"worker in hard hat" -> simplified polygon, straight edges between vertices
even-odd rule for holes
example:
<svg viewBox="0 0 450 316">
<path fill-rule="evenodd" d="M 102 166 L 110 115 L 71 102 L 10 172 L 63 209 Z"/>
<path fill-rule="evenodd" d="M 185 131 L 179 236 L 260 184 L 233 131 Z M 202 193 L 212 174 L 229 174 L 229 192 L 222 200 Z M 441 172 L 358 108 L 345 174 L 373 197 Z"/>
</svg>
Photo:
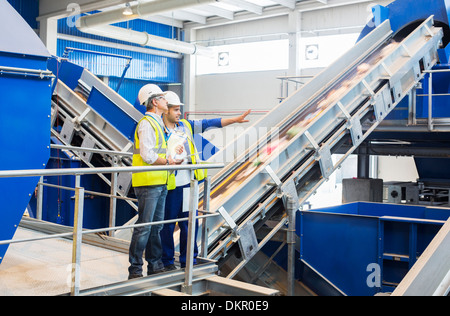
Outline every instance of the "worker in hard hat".
<svg viewBox="0 0 450 316">
<path fill-rule="evenodd" d="M 167 129 L 172 137 L 176 136 L 181 138 L 185 135 L 184 151 L 181 155 L 177 155 L 177 158 L 182 159 L 184 164 L 190 163 L 195 164 L 200 162 L 200 156 L 194 141 L 194 134 L 203 132 L 210 128 L 221 128 L 236 123 L 244 123 L 249 121 L 246 118 L 250 110 L 237 117 L 224 119 L 220 118 L 199 120 L 194 121 L 190 120 L 181 119 L 181 108 L 184 104 L 180 100 L 177 94 L 169 91 L 165 96 L 168 103 L 168 112 L 163 114 L 163 120 Z M 165 210 L 165 220 L 188 217 L 189 213 L 190 171 L 186 170 L 178 170 L 175 177 L 176 181 L 176 186 L 173 190 L 169 190 L 167 196 Z M 172 270 L 176 269 L 174 262 L 174 254 L 175 250 L 174 241 L 174 237 L 175 223 L 165 224 L 161 232 L 161 237 L 163 249 L 163 255 L 162 260 L 166 270 Z M 182 268 L 186 266 L 186 256 L 188 229 L 188 221 L 177 222 L 180 228 L 180 252 L 179 261 Z M 195 171 L 195 176 L 198 181 L 202 181 L 206 176 L 206 170 L 199 169 Z M 197 242 L 194 242 L 194 264 L 196 264 L 196 258 L 198 254 Z M 198 239 L 197 238 L 198 221 L 196 227 L 194 240 Z"/>
<path fill-rule="evenodd" d="M 144 116 L 139 122 L 135 132 L 134 150 L 132 166 L 169 165 L 181 164 L 181 160 L 175 160 L 166 155 L 167 149 L 167 135 L 161 115 L 168 112 L 168 101 L 164 98 L 166 94 L 156 85 L 151 84 L 143 87 L 138 95 L 141 103 L 147 110 Z M 132 183 L 138 202 L 138 217 L 137 224 L 163 220 L 169 179 L 169 171 L 153 171 L 149 172 L 137 172 L 132 174 Z M 160 234 L 163 225 L 154 225 L 152 226 L 138 227 L 134 228 L 129 251 L 129 279 L 142 277 L 143 255 L 145 249 L 145 258 L 148 263 L 147 271 L 148 275 L 164 271 L 162 260 L 162 248 Z"/>
</svg>

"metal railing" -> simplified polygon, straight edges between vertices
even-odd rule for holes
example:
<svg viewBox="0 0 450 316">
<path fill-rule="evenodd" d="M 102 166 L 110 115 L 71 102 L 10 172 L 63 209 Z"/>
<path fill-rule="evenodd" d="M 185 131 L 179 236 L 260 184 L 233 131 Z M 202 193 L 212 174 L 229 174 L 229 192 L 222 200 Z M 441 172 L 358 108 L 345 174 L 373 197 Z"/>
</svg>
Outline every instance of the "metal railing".
<svg viewBox="0 0 450 316">
<path fill-rule="evenodd" d="M 115 226 L 116 221 L 117 199 L 121 199 L 127 201 L 137 212 L 137 206 L 133 203 L 138 201 L 137 200 L 123 196 L 116 196 L 119 194 L 118 183 L 118 173 L 112 173 L 110 181 L 105 181 L 110 185 L 111 189 L 110 194 L 107 194 L 90 191 L 85 191 L 85 193 L 98 196 L 109 197 L 110 199 L 110 207 L 109 226 L 111 227 Z M 79 152 L 79 157 L 87 153 L 95 154 L 99 154 L 111 157 L 111 162 L 113 167 L 118 167 L 119 160 L 127 157 L 131 159 L 134 153 L 128 152 L 107 150 L 95 148 L 90 148 L 73 146 L 52 144 L 51 143 L 50 148 L 54 149 L 71 151 L 72 152 Z M 43 177 L 41 177 L 37 189 L 37 200 L 36 219 L 42 220 L 43 187 L 44 186 L 65 189 L 67 188 L 65 187 L 44 183 Z M 109 231 L 109 236 L 114 238 L 114 231 Z M 131 184 L 131 178 L 129 180 Z"/>
<path fill-rule="evenodd" d="M 304 85 L 314 77 L 315 76 L 306 75 L 302 75 L 304 76 L 280 76 L 275 79 L 281 80 L 280 81 L 280 97 L 277 98 L 281 102 L 285 99 L 289 97 L 292 90 L 292 93 L 296 91 L 302 86 Z"/>
<path fill-rule="evenodd" d="M 216 169 L 223 168 L 224 164 L 217 164 L 201 163 L 203 164 L 168 166 L 130 167 L 79 168 L 66 169 L 34 170 L 22 170 L 0 171 L 0 178 L 34 177 L 55 176 L 71 175 L 75 176 L 75 188 L 68 187 L 56 186 L 65 189 L 75 191 L 74 221 L 73 232 L 56 234 L 32 238 L 0 241 L 0 245 L 29 242 L 66 237 L 72 237 L 73 241 L 72 250 L 71 289 L 71 296 L 80 296 L 81 255 L 82 235 L 114 231 L 125 229 L 185 221 L 188 221 L 188 230 L 187 253 L 184 284 L 182 287 L 183 293 L 192 294 L 194 250 L 195 237 L 195 224 L 198 218 L 204 221 L 209 217 L 220 216 L 220 213 L 209 213 L 210 197 L 210 177 L 206 178 L 204 183 L 203 210 L 198 210 L 205 215 L 197 216 L 197 209 L 198 207 L 197 200 L 199 188 L 198 182 L 195 178 L 194 173 L 196 169 Z M 109 174 L 116 175 L 122 172 L 137 172 L 160 171 L 162 170 L 174 171 L 177 170 L 189 170 L 191 175 L 190 190 L 189 217 L 185 219 L 178 219 L 138 224 L 97 229 L 83 230 L 82 226 L 84 210 L 84 201 L 85 193 L 89 192 L 91 194 L 95 193 L 107 196 L 114 200 L 124 198 L 119 196 L 87 191 L 81 186 L 81 176 L 89 174 Z M 208 246 L 207 243 L 206 233 L 203 229 L 201 241 L 201 254 L 206 255 Z M 206 227 L 205 222 L 203 222 L 203 227 Z"/>
<path fill-rule="evenodd" d="M 446 69 L 441 69 L 443 70 L 432 70 L 424 71 L 429 74 L 428 83 L 428 113 L 427 124 L 429 132 L 434 130 L 433 113 L 433 108 L 432 110 L 433 104 L 433 96 L 447 96 L 450 94 L 433 94 L 433 73 L 448 72 L 450 71 L 450 70 Z"/>
<path fill-rule="evenodd" d="M 433 74 L 438 73 L 443 73 L 450 72 L 450 69 L 437 69 L 433 70 L 426 70 L 423 72 L 429 74 L 428 81 L 428 92 L 423 94 L 417 94 L 415 88 L 411 92 L 410 101 L 408 107 L 408 126 L 426 125 L 428 131 L 436 131 L 436 125 L 450 125 L 450 120 L 443 118 L 433 118 L 433 97 L 446 97 L 450 96 L 450 93 L 433 93 Z M 427 117 L 423 119 L 417 119 L 416 102 L 416 97 L 427 97 Z"/>
</svg>

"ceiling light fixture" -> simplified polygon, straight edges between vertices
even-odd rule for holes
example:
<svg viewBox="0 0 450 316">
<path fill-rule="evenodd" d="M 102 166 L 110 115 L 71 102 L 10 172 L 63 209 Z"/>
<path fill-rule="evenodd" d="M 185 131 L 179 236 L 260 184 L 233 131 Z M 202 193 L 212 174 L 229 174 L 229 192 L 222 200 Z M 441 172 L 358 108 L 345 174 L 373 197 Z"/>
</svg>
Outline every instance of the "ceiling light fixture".
<svg viewBox="0 0 450 316">
<path fill-rule="evenodd" d="M 128 3 L 127 1 L 126 6 L 123 12 L 123 15 L 129 16 L 134 14 L 132 10 L 129 1 Z"/>
</svg>

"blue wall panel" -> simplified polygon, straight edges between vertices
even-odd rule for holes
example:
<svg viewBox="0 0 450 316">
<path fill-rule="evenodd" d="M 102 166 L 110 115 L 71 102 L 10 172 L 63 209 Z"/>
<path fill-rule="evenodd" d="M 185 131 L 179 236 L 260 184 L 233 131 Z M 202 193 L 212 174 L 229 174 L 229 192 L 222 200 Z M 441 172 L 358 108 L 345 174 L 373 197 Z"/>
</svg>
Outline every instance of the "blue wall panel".
<svg viewBox="0 0 450 316">
<path fill-rule="evenodd" d="M 145 54 L 118 49 L 99 46 L 64 40 L 58 40 L 58 46 L 57 55 L 61 57 L 64 53 L 65 47 L 70 47 L 110 54 L 114 54 L 133 57 L 130 65 L 125 78 L 170 83 L 177 83 L 181 81 L 181 60 L 173 58 Z M 69 60 L 74 63 L 86 68 L 98 76 L 106 76 L 121 77 L 127 62 L 125 59 L 81 52 L 72 52 L 69 56 Z"/>
<path fill-rule="evenodd" d="M 135 104 L 139 91 L 142 87 L 150 82 L 156 84 L 164 91 L 168 90 L 168 82 L 155 81 L 151 80 L 151 81 L 131 79 L 125 79 L 122 83 L 120 87 L 119 94 L 129 102 L 133 105 Z M 121 78 L 116 77 L 109 77 L 109 86 L 115 91 Z"/>
<path fill-rule="evenodd" d="M 181 69 L 182 63 L 181 59 L 159 56 L 124 50 L 99 46 L 64 40 L 58 40 L 58 48 L 57 55 L 62 56 L 66 47 L 72 47 L 99 52 L 129 56 L 133 58 L 130 69 L 127 72 L 126 78 L 159 82 L 173 83 L 181 81 Z M 126 62 L 125 59 L 73 52 L 69 56 L 70 61 L 90 69 L 93 73 L 99 76 L 106 76 L 121 77 Z M 120 23 L 113 25 L 126 28 L 129 27 L 137 31 L 144 31 L 150 34 L 168 38 L 172 38 L 176 39 L 177 29 L 164 25 L 152 22 L 140 20 Z M 67 19 L 61 19 L 58 24 L 58 32 L 64 34 L 75 36 L 95 39 L 113 43 L 117 43 L 140 47 L 139 45 L 133 44 L 92 35 L 80 32 L 76 27 L 72 27 L 67 23 Z"/>
<path fill-rule="evenodd" d="M 30 26 L 31 28 L 36 29 L 38 28 L 38 23 L 36 20 L 39 14 L 39 0 L 8 0 L 8 1 L 11 5 L 23 18 Z"/>
</svg>

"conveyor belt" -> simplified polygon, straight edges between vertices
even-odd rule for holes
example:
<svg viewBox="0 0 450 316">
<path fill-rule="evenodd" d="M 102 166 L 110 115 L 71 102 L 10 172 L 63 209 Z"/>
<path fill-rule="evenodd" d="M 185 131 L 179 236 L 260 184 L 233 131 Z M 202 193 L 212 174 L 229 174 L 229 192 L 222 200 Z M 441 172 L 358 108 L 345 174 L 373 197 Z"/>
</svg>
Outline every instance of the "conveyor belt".
<svg viewBox="0 0 450 316">
<path fill-rule="evenodd" d="M 116 156 L 109 154 L 94 154 L 90 152 L 76 151 L 71 152 L 89 167 L 132 166 L 131 158 L 133 142 L 130 138 L 130 130 L 135 127 L 142 116 L 142 114 L 85 68 L 77 87 L 73 90 L 61 80 L 57 82 L 52 99 L 52 127 L 51 132 L 55 143 L 59 143 L 68 146 L 128 153 L 128 155 Z M 113 190 L 121 197 L 132 197 L 129 193 L 131 186 L 131 173 L 119 173 Z M 132 230 L 122 230 L 115 233 L 116 238 L 128 239 Z M 109 186 L 113 185 L 108 175 L 98 174 L 99 177 Z M 124 201 L 137 212 L 137 205 L 128 199 Z M 118 126 L 113 121 L 125 123 Z M 135 219 L 131 219 L 130 224 L 134 223 Z M 110 119 L 113 113 L 114 118 Z"/>
<path fill-rule="evenodd" d="M 220 217 L 207 221 L 209 251 L 208 257 L 216 260 L 224 257 L 234 244 L 239 243 L 244 261 L 248 260 L 271 238 L 264 238 L 259 244 L 248 242 L 255 233 L 256 224 L 268 219 L 268 212 L 288 196 L 295 197 L 298 209 L 363 141 L 404 97 L 423 77 L 422 72 L 434 66 L 437 61 L 437 51 L 443 34 L 441 29 L 433 26 L 432 16 L 404 39 L 396 39 L 387 20 L 363 39 L 342 57 L 264 117 L 212 158 L 216 162 L 228 162 L 226 157 L 233 157 L 233 161 L 222 171 L 212 179 L 212 185 L 210 211 L 226 212 L 229 216 Z M 340 161 L 333 165 L 331 155 L 342 142 L 350 142 L 352 146 Z M 235 153 L 236 147 L 255 138 L 255 134 L 264 128 L 269 133 L 257 135 L 257 140 L 245 153 Z M 281 216 L 270 234 L 283 227 L 287 220 L 285 216 Z"/>
<path fill-rule="evenodd" d="M 62 81 L 58 80 L 52 100 L 52 134 L 64 145 L 107 150 L 128 153 L 132 153 L 133 143 L 130 134 L 130 130 L 135 128 L 142 114 L 85 68 L 75 91 L 70 88 Z M 92 153 L 74 151 L 74 154 L 90 167 L 113 166 L 131 166 L 131 157 L 124 156 L 115 161 L 111 155 L 102 154 L 100 165 L 92 161 Z M 127 195 L 131 185 L 131 174 L 120 173 L 118 177 L 118 193 L 123 196 Z M 113 124 L 114 120 L 124 123 L 123 125 Z M 105 182 L 110 186 L 110 181 L 101 175 Z M 115 118 L 108 117 L 109 113 L 113 113 Z M 125 131 L 123 126 L 128 127 Z"/>
</svg>

